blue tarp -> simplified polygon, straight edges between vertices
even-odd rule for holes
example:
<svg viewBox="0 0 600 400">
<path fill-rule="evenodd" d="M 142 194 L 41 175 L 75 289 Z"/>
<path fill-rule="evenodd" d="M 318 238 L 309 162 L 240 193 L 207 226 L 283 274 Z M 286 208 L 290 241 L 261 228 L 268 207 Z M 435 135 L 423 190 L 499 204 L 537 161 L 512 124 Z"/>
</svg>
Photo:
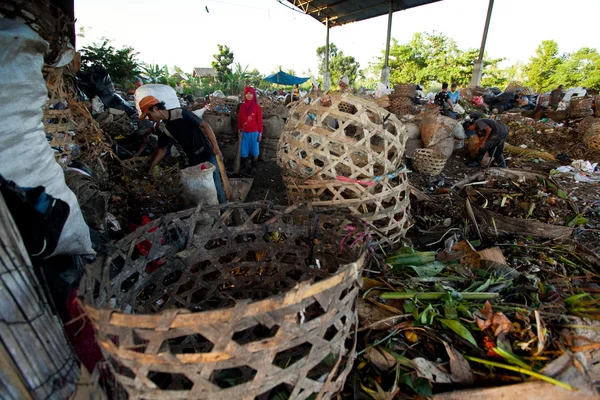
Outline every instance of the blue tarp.
<svg viewBox="0 0 600 400">
<path fill-rule="evenodd" d="M 311 78 L 303 78 L 294 76 L 286 73 L 282 71 L 278 71 L 280 72 L 271 75 L 263 79 L 266 81 L 283 85 L 290 85 L 301 84 L 305 82 Z"/>
</svg>

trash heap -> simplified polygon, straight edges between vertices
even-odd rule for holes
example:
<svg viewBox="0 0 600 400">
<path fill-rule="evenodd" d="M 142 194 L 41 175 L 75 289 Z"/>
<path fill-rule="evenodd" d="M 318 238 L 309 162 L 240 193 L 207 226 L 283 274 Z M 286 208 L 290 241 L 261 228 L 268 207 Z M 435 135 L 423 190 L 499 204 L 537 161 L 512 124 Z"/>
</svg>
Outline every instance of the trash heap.
<svg viewBox="0 0 600 400">
<path fill-rule="evenodd" d="M 299 102 L 290 112 L 290 116 L 279 141 L 278 160 L 286 186 L 290 204 L 309 202 L 316 207 L 345 209 L 358 216 L 372 228 L 372 234 L 383 243 L 398 243 L 409 228 L 409 198 L 407 170 L 402 161 L 408 131 L 397 118 L 376 105 L 373 101 L 346 93 L 331 93 L 309 104 Z"/>
</svg>

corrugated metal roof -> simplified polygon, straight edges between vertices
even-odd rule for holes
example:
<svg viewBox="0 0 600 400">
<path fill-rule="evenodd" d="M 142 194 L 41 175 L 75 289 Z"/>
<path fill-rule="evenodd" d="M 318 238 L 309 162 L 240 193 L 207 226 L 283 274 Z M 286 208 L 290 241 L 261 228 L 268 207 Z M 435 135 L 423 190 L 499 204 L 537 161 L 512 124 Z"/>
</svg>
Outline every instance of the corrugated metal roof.
<svg viewBox="0 0 600 400">
<path fill-rule="evenodd" d="M 328 18 L 331 27 L 338 26 L 379 16 L 388 14 L 390 1 L 385 0 L 287 0 L 287 1 L 315 19 L 324 24 Z M 442 0 L 393 0 L 393 12 L 403 10 L 436 2 Z"/>
</svg>

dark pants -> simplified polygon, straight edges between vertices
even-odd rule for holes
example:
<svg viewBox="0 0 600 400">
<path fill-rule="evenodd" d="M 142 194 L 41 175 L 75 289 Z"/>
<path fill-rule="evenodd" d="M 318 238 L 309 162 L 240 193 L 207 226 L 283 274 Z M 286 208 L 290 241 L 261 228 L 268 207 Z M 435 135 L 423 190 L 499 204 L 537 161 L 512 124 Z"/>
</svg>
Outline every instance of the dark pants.
<svg viewBox="0 0 600 400">
<path fill-rule="evenodd" d="M 479 150 L 476 161 L 481 162 L 486 152 L 498 162 L 498 164 L 504 164 L 504 160 L 503 153 L 506 139 L 508 134 L 502 135 L 504 136 L 499 135 L 488 138 L 483 148 Z"/>
</svg>

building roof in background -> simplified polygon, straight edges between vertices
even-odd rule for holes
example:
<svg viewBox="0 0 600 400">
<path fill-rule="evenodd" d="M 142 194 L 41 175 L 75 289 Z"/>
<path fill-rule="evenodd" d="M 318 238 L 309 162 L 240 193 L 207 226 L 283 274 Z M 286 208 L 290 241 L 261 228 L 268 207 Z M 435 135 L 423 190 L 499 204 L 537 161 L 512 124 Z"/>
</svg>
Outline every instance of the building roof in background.
<svg viewBox="0 0 600 400">
<path fill-rule="evenodd" d="M 216 71 L 211 67 L 206 68 L 196 67 L 198 68 L 194 68 L 193 75 L 196 76 L 200 77 L 211 76 L 216 76 Z"/>
<path fill-rule="evenodd" d="M 338 26 L 367 19 L 384 15 L 389 13 L 389 8 L 390 0 L 286 0 L 323 24 L 329 19 L 330 27 Z M 442 0 L 392 0 L 393 12 L 403 10 L 436 2 Z"/>
</svg>

